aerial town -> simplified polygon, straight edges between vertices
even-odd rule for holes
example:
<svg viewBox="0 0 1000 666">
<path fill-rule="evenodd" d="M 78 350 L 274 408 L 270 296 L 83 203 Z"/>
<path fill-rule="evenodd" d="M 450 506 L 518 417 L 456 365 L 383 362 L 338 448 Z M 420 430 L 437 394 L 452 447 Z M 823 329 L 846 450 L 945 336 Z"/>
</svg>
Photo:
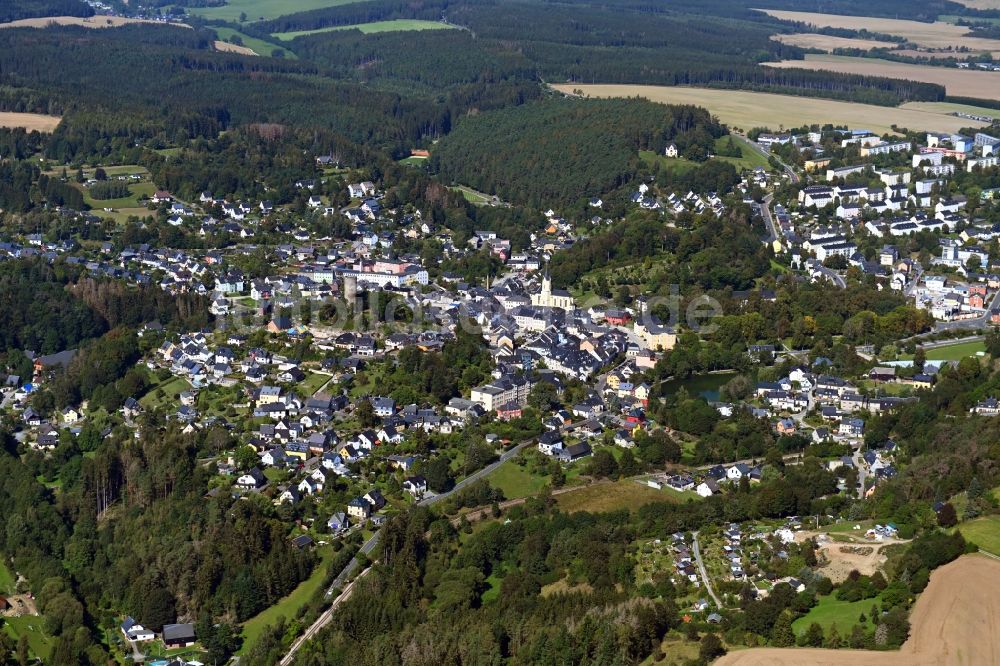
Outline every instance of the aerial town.
<svg viewBox="0 0 1000 666">
<path fill-rule="evenodd" d="M 996 664 L 1000 648 L 989 624 L 1000 597 L 1000 128 L 998 7 L 880 0 L 865 18 L 846 0 L 819 14 L 779 1 L 754 10 L 729 0 L 667 12 L 580 2 L 577 15 L 530 0 L 502 8 L 466 1 L 417 5 L 229 0 L 177 3 L 17 0 L 0 14 L 0 40 L 11 61 L 0 67 L 0 449 L 0 664 L 315 666 L 330 664 Z"/>
</svg>

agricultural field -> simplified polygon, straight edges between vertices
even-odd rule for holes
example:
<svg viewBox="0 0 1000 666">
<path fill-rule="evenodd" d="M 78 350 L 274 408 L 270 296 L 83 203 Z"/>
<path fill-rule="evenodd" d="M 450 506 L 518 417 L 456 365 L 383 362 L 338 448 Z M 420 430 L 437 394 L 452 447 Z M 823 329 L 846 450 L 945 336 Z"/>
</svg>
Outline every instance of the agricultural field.
<svg viewBox="0 0 1000 666">
<path fill-rule="evenodd" d="M 976 52 L 993 52 L 995 56 L 1000 56 L 1000 40 L 971 37 L 966 36 L 967 28 L 940 21 L 929 23 L 907 20 L 825 14 L 821 13 L 775 10 L 762 10 L 777 19 L 800 22 L 820 27 L 830 27 L 857 30 L 865 29 L 875 32 L 900 36 L 918 46 L 933 49 L 955 49 L 964 47 Z"/>
<path fill-rule="evenodd" d="M 250 56 L 255 56 L 260 55 L 252 49 L 246 46 L 242 46 L 219 40 L 213 42 L 214 48 L 218 51 Z"/>
<path fill-rule="evenodd" d="M 0 111 L 0 127 L 13 128 L 23 128 L 29 131 L 52 132 L 61 121 L 61 117 L 34 113 L 4 112 Z"/>
<path fill-rule="evenodd" d="M 455 27 L 438 21 L 433 21 L 409 19 L 397 19 L 391 20 L 352 25 L 338 26 L 310 30 L 281 33 L 274 33 L 273 36 L 279 39 L 287 41 L 297 37 L 333 31 L 351 30 L 356 29 L 366 34 L 386 32 L 435 30 L 446 29 L 455 29 Z"/>
<path fill-rule="evenodd" d="M 840 37 L 813 33 L 775 34 L 772 39 L 781 43 L 804 48 L 812 48 L 830 51 L 838 48 L 851 49 L 867 49 L 884 48 L 891 49 L 895 47 L 896 43 L 868 39 Z"/>
<path fill-rule="evenodd" d="M 970 8 L 982 10 L 1000 9 L 1000 0 L 955 0 L 960 4 Z"/>
<path fill-rule="evenodd" d="M 245 20 L 252 21 L 271 19 L 286 15 L 350 3 L 357 0 L 229 0 L 225 5 L 214 7 L 190 7 L 186 9 L 191 13 L 198 15 L 210 20 L 215 19 L 234 22 L 240 21 L 241 14 L 245 14 Z"/>
<path fill-rule="evenodd" d="M 295 54 L 286 47 L 283 48 L 271 43 L 258 38 L 249 36 L 232 28 L 224 27 L 213 27 L 220 40 L 228 41 L 234 36 L 238 36 L 242 42 L 243 46 L 252 50 L 255 55 L 270 57 L 274 50 L 280 48 L 284 51 L 286 59 L 296 59 Z M 219 48 L 218 43 L 215 47 Z M 230 43 L 229 46 L 235 46 Z"/>
<path fill-rule="evenodd" d="M 63 16 L 48 17 L 24 19 L 0 24 L 0 28 L 16 28 L 21 27 L 44 28 L 54 24 L 59 25 L 72 25 L 90 28 L 100 28 L 119 27 L 124 25 L 140 23 L 160 24 L 167 25 L 162 21 L 114 16 L 94 15 L 96 16 L 86 18 Z M 169 23 L 178 27 L 190 28 L 188 24 L 178 23 Z"/>
<path fill-rule="evenodd" d="M 1000 613 L 1000 562 L 980 555 L 967 555 L 932 572 L 929 585 L 919 597 L 910 616 L 911 630 L 909 638 L 898 652 L 884 652 L 853 650 L 762 648 L 734 651 L 715 662 L 715 666 L 827 666 L 857 664 L 868 666 L 911 666 L 915 664 L 963 665 L 997 663 L 1000 658 L 1000 633 L 995 630 L 996 619 Z"/>
<path fill-rule="evenodd" d="M 1000 110 L 970 105 L 947 102 L 911 102 L 901 106 L 901 108 L 933 113 L 947 114 L 964 113 L 987 117 L 996 119 L 1000 117 Z"/>
<path fill-rule="evenodd" d="M 825 54 L 806 54 L 805 60 L 786 60 L 774 63 L 765 63 L 766 66 L 818 70 L 903 79 L 943 85 L 948 95 L 1000 100 L 1000 73 L 977 70 L 961 70 L 954 68 L 911 64 L 873 58 L 854 57 Z"/>
<path fill-rule="evenodd" d="M 878 133 L 891 133 L 891 125 L 930 131 L 956 132 L 965 127 L 986 125 L 978 122 L 956 117 L 944 112 L 906 105 L 898 107 L 887 107 L 804 97 L 755 92 L 704 88 L 607 84 L 559 84 L 552 87 L 569 95 L 579 89 L 587 97 L 643 97 L 655 102 L 699 105 L 705 107 L 730 127 L 747 130 L 757 127 L 797 127 L 806 124 L 832 124 L 864 127 Z"/>
<path fill-rule="evenodd" d="M 967 541 L 973 542 L 983 550 L 1000 556 L 1000 515 L 991 515 L 977 518 L 968 522 L 960 524 L 958 528 Z"/>
</svg>

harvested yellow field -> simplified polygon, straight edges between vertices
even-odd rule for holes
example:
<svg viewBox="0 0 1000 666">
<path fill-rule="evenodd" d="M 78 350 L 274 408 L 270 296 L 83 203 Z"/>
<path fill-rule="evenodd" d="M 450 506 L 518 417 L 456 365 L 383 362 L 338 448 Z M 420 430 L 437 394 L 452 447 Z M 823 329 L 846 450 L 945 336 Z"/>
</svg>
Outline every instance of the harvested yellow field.
<svg viewBox="0 0 1000 666">
<path fill-rule="evenodd" d="M 893 53 L 897 55 L 918 58 L 935 59 L 956 58 L 956 53 L 949 51 L 936 51 L 913 49 L 894 49 Z"/>
<path fill-rule="evenodd" d="M 862 49 L 869 50 L 877 48 L 893 49 L 897 45 L 893 43 L 867 39 L 839 37 L 814 33 L 775 34 L 772 39 L 782 43 L 803 48 L 812 48 L 830 51 L 840 48 L 845 49 Z"/>
<path fill-rule="evenodd" d="M 655 102 L 704 106 L 731 128 L 747 130 L 757 127 L 768 127 L 774 129 L 829 123 L 867 129 L 881 134 L 891 132 L 891 124 L 912 129 L 942 132 L 956 132 L 963 127 L 982 126 L 986 124 L 951 116 L 945 111 L 911 108 L 907 104 L 900 107 L 887 107 L 804 97 L 745 91 L 684 87 L 603 84 L 590 85 L 577 84 L 560 84 L 551 87 L 567 94 L 572 94 L 577 90 L 590 97 L 642 97 Z"/>
<path fill-rule="evenodd" d="M 213 43 L 216 50 L 226 52 L 237 53 L 237 54 L 254 56 L 258 55 L 254 50 L 246 46 L 242 46 L 219 40 L 217 40 Z"/>
<path fill-rule="evenodd" d="M 966 47 L 977 52 L 991 51 L 1000 57 L 1000 40 L 971 37 L 967 37 L 968 28 L 939 21 L 928 23 L 909 20 L 889 19 L 858 16 L 850 16 L 779 10 L 759 10 L 779 19 L 804 23 L 820 27 L 830 27 L 857 30 L 866 29 L 870 31 L 900 36 L 915 44 L 926 48 L 941 49 Z"/>
<path fill-rule="evenodd" d="M 145 23 L 169 25 L 190 28 L 188 24 L 176 23 L 167 24 L 160 21 L 113 16 L 96 15 L 92 17 L 86 18 L 64 16 L 23 19 L 11 22 L 0 24 L 0 28 L 11 28 L 22 27 L 43 28 L 53 25 L 75 25 L 90 28 L 96 28 L 119 27 L 125 25 L 137 23 Z"/>
<path fill-rule="evenodd" d="M 956 0 L 958 3 L 970 8 L 982 10 L 1000 9 L 1000 0 Z"/>
<path fill-rule="evenodd" d="M 898 652 L 851 650 L 759 648 L 731 652 L 716 662 L 715 666 L 971 666 L 1000 663 L 1000 633 L 996 630 L 1000 623 L 1000 562 L 980 555 L 967 555 L 934 571 L 926 589 L 917 600 L 910 617 L 911 627 L 910 636 Z"/>
<path fill-rule="evenodd" d="M 986 99 L 1000 99 L 1000 72 L 989 72 L 981 70 L 967 70 L 950 67 L 940 67 L 929 65 L 919 65 L 872 58 L 841 56 L 825 54 L 806 54 L 805 60 L 787 60 L 776 63 L 766 63 L 767 66 L 807 69 L 885 77 L 932 83 L 945 86 L 948 95 Z"/>
<path fill-rule="evenodd" d="M 49 132 L 53 131 L 60 121 L 61 117 L 41 114 L 30 113 L 4 112 L 0 111 L 0 127 L 13 128 L 23 128 L 30 131 L 36 130 L 42 132 Z"/>
</svg>

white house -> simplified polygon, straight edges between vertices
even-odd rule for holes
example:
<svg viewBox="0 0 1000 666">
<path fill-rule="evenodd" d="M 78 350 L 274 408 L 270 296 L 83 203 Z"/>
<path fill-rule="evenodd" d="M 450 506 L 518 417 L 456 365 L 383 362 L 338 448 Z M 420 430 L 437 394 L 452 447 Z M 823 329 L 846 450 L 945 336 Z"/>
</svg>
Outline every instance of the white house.
<svg viewBox="0 0 1000 666">
<path fill-rule="evenodd" d="M 128 641 L 143 642 L 153 640 L 156 634 L 150 630 L 145 628 L 128 615 L 120 626 L 121 631 Z"/>
<path fill-rule="evenodd" d="M 719 487 L 717 483 L 714 479 L 707 479 L 696 487 L 695 492 L 702 497 L 709 497 L 715 494 L 719 491 Z"/>
<path fill-rule="evenodd" d="M 740 480 L 743 476 L 748 475 L 750 471 L 750 467 L 744 463 L 737 463 L 727 468 L 726 475 L 728 479 L 736 481 Z"/>
</svg>

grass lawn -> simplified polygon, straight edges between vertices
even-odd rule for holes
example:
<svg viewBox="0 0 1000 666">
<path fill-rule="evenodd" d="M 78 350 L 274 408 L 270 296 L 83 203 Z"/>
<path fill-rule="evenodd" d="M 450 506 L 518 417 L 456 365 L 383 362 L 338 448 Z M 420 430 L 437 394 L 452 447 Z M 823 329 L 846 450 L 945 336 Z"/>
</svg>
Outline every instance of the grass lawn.
<svg viewBox="0 0 1000 666">
<path fill-rule="evenodd" d="M 271 35 L 286 42 L 297 37 L 327 32 L 357 29 L 365 34 L 400 31 L 415 31 L 449 29 L 455 29 L 455 27 L 441 22 L 435 21 L 408 19 L 389 20 L 351 25 L 329 27 L 311 30 L 276 33 Z"/>
<path fill-rule="evenodd" d="M 760 167 L 770 170 L 767 158 L 751 147 L 744 138 L 734 135 L 729 135 L 718 138 L 715 144 L 717 152 L 728 145 L 730 138 L 742 151 L 742 157 L 734 157 L 716 156 L 711 159 L 732 163 L 738 171 L 743 169 L 750 170 Z M 678 173 L 684 173 L 702 164 L 681 157 L 675 158 L 670 158 L 652 151 L 639 151 L 640 158 L 649 164 L 660 163 L 662 167 L 671 169 Z"/>
<path fill-rule="evenodd" d="M 142 207 L 138 200 L 142 196 L 150 197 L 156 190 L 156 186 L 150 182 L 142 182 L 129 185 L 130 196 L 114 199 L 93 199 L 90 195 L 89 189 L 85 187 L 80 188 L 84 196 L 84 202 L 92 208 L 99 211 L 105 208 L 123 209 L 124 208 L 138 208 Z M 143 208 L 144 212 L 149 213 Z"/>
<path fill-rule="evenodd" d="M 684 496 L 680 493 L 657 490 L 633 480 L 624 479 L 613 483 L 595 484 L 555 497 L 560 510 L 570 513 L 584 511 L 596 513 L 613 511 L 623 509 L 635 509 L 647 504 L 660 501 L 679 502 Z"/>
<path fill-rule="evenodd" d="M 495 600 L 499 598 L 502 580 L 503 576 L 497 571 L 493 571 L 485 582 L 488 587 L 481 595 L 481 602 L 485 604 L 486 603 Z"/>
<path fill-rule="evenodd" d="M 207 656 L 206 652 L 197 646 L 172 648 L 168 650 L 161 640 L 156 640 L 144 644 L 142 649 L 147 658 L 166 659 L 173 659 L 178 658 L 188 661 L 200 661 L 203 663 Z"/>
<path fill-rule="evenodd" d="M 95 215 L 101 218 L 113 220 L 117 225 L 122 226 L 127 222 L 129 217 L 146 218 L 154 217 L 155 213 L 144 207 L 136 207 L 132 208 L 121 208 L 111 212 L 104 211 L 100 209 L 90 211 Z"/>
<path fill-rule="evenodd" d="M 229 42 L 234 35 L 239 37 L 242 41 L 242 45 L 251 49 L 259 56 L 271 57 L 272 52 L 276 49 L 282 49 L 285 53 L 285 57 L 289 59 L 295 59 L 298 57 L 286 46 L 279 46 L 261 39 L 247 35 L 232 28 L 226 27 L 213 27 L 220 40 Z"/>
<path fill-rule="evenodd" d="M 983 550 L 1000 556 L 1000 515 L 991 515 L 978 518 L 959 524 L 958 528 L 966 540 L 973 542 Z"/>
<path fill-rule="evenodd" d="M 262 473 L 267 480 L 271 482 L 279 482 L 288 478 L 288 473 L 284 470 L 273 467 L 266 467 Z"/>
<path fill-rule="evenodd" d="M 535 495 L 548 483 L 548 477 L 532 474 L 524 467 L 519 466 L 514 460 L 509 460 L 497 468 L 488 478 L 490 485 L 503 491 L 505 498 L 514 499 Z"/>
<path fill-rule="evenodd" d="M 475 205 L 487 205 L 490 201 L 490 197 L 484 194 L 463 186 L 458 186 L 450 188 L 450 189 L 459 191 L 467 201 Z"/>
<path fill-rule="evenodd" d="M 428 158 L 415 156 L 409 156 L 411 157 L 404 158 L 398 161 L 398 163 L 409 166 L 422 167 L 428 163 Z"/>
<path fill-rule="evenodd" d="M 983 341 L 973 341 L 931 349 L 926 351 L 926 356 L 928 360 L 959 360 L 968 356 L 972 356 L 985 351 L 985 346 Z"/>
<path fill-rule="evenodd" d="M 179 395 L 183 391 L 188 390 L 191 386 L 188 381 L 180 377 L 173 377 L 154 387 L 144 396 L 138 401 L 145 407 L 162 407 L 171 402 L 176 402 Z M 162 398 L 156 395 L 160 389 L 163 393 Z"/>
<path fill-rule="evenodd" d="M 48 663 L 53 646 L 52 638 L 45 631 L 43 625 L 43 618 L 39 616 L 4 617 L 4 628 L 16 644 L 22 634 L 27 636 L 28 644 L 31 652 L 44 663 Z"/>
<path fill-rule="evenodd" d="M 0 558 L 0 594 L 9 595 L 14 593 L 15 587 L 15 580 L 14 576 L 6 562 L 5 559 Z"/>
<path fill-rule="evenodd" d="M 802 635 L 813 622 L 820 624 L 826 632 L 833 624 L 837 625 L 838 632 L 844 635 L 848 633 L 853 625 L 858 623 L 859 616 L 863 613 L 869 616 L 872 605 L 881 602 L 878 597 L 855 602 L 842 601 L 837 599 L 834 594 L 819 597 L 817 605 L 811 609 L 806 615 L 794 621 L 792 627 L 796 635 Z"/>
<path fill-rule="evenodd" d="M 670 158 L 652 151 L 643 150 L 639 152 L 640 158 L 648 164 L 652 165 L 658 162 L 663 168 L 672 170 L 676 173 L 684 173 L 693 169 L 700 164 L 682 157 Z"/>
<path fill-rule="evenodd" d="M 276 622 L 279 616 L 283 616 L 288 620 L 293 619 L 321 587 L 325 578 L 327 567 L 333 556 L 333 551 L 331 547 L 323 547 L 317 551 L 320 555 L 320 561 L 309 578 L 302 582 L 290 593 L 282 598 L 279 602 L 246 621 L 243 625 L 243 631 L 244 643 L 240 653 L 245 653 L 256 641 L 265 627 Z"/>
<path fill-rule="evenodd" d="M 770 166 L 767 158 L 751 146 L 748 141 L 737 135 L 730 135 L 718 138 L 716 141 L 716 149 L 719 150 L 728 145 L 729 138 L 732 138 L 734 144 L 740 148 L 742 153 L 742 157 L 728 157 L 720 156 L 714 159 L 730 162 L 739 170 L 742 169 L 752 170 L 760 166 L 770 171 Z"/>
<path fill-rule="evenodd" d="M 311 373 L 305 380 L 298 384 L 298 388 L 301 394 L 310 397 L 332 378 L 328 375 L 316 373 Z"/>
<path fill-rule="evenodd" d="M 241 13 L 246 13 L 246 21 L 255 21 L 274 18 L 281 16 L 350 3 L 356 0 L 229 0 L 225 5 L 214 7 L 192 7 L 188 8 L 191 14 L 202 16 L 207 19 L 216 19 L 235 22 L 239 21 Z"/>
<path fill-rule="evenodd" d="M 983 341 L 971 341 L 929 349 L 925 350 L 927 360 L 960 360 L 968 356 L 975 356 L 977 353 L 985 351 L 985 345 Z M 904 355 L 898 357 L 903 360 L 908 360 L 912 359 L 912 355 Z"/>
<path fill-rule="evenodd" d="M 693 440 L 685 441 L 680 442 L 682 453 L 682 462 L 686 464 L 690 464 L 693 462 L 697 446 L 697 442 Z"/>
</svg>

